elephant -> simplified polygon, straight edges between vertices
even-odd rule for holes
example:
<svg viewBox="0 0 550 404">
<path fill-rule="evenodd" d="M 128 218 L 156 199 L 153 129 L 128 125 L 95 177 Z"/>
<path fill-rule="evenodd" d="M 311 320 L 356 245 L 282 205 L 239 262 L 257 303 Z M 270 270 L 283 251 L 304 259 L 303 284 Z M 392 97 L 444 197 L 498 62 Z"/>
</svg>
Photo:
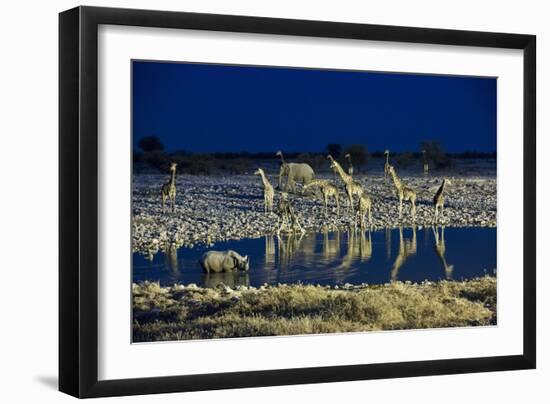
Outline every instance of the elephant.
<svg viewBox="0 0 550 404">
<path fill-rule="evenodd" d="M 229 272 L 237 270 L 245 271 L 249 270 L 249 256 L 242 256 L 238 253 L 232 250 L 228 250 L 226 251 L 209 251 L 205 253 L 199 263 L 206 273 L 214 273 Z"/>
<path fill-rule="evenodd" d="M 281 164 L 279 176 L 279 189 L 281 189 L 282 178 L 286 176 L 287 177 L 287 181 L 285 190 L 289 190 L 295 193 L 295 186 L 296 182 L 300 182 L 304 185 L 306 185 L 312 181 L 315 177 L 315 174 L 311 166 L 305 163 L 285 163 Z"/>
</svg>

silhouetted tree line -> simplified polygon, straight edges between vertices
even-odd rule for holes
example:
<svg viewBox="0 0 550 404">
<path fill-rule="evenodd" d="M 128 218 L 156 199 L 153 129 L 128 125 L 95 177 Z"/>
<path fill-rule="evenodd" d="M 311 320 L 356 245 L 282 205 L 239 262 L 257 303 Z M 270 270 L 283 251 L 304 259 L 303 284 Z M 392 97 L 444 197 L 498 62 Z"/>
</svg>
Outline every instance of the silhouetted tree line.
<svg viewBox="0 0 550 404">
<path fill-rule="evenodd" d="M 133 151 L 133 162 L 135 170 L 150 169 L 166 171 L 172 161 L 178 163 L 178 172 L 183 173 L 209 175 L 222 170 L 231 174 L 241 174 L 248 173 L 254 169 L 257 160 L 275 160 L 274 151 L 253 153 L 245 151 L 236 152 L 193 153 L 183 150 L 167 153 L 160 139 L 155 136 L 147 136 L 140 139 L 137 144 L 140 151 Z M 354 144 L 344 147 L 340 144 L 327 144 L 325 151 L 302 153 L 285 151 L 285 158 L 289 161 L 293 161 L 307 163 L 316 171 L 327 167 L 326 155 L 330 154 L 346 169 L 347 162 L 344 156 L 349 154 L 356 173 L 362 171 L 368 164 L 370 157 L 384 158 L 383 150 L 370 153 L 364 144 Z M 433 140 L 421 142 L 419 151 L 409 152 L 391 153 L 391 163 L 401 167 L 406 167 L 418 164 L 423 160 L 422 150 L 426 150 L 425 156 L 432 169 L 443 169 L 452 167 L 455 159 L 475 159 L 496 158 L 496 153 L 487 153 L 471 151 L 467 151 L 460 153 L 447 153 L 439 141 Z"/>
</svg>

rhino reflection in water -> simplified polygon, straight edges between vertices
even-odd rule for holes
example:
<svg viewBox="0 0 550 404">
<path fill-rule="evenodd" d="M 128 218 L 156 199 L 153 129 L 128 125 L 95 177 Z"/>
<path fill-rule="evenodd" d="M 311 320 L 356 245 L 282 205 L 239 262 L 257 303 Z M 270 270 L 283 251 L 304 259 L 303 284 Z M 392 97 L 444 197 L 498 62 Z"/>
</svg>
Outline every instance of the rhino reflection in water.
<svg viewBox="0 0 550 404">
<path fill-rule="evenodd" d="M 238 286 L 250 286 L 250 280 L 248 272 L 224 272 L 220 273 L 208 273 L 204 275 L 204 286 L 208 288 L 214 288 L 221 284 L 234 288 Z"/>
</svg>

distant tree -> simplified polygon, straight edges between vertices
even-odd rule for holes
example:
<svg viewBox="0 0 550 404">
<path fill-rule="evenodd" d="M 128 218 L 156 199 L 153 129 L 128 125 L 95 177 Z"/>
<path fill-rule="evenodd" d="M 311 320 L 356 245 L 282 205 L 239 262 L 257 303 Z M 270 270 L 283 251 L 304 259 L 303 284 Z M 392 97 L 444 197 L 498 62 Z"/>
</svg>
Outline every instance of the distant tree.
<svg viewBox="0 0 550 404">
<path fill-rule="evenodd" d="M 352 164 L 358 168 L 358 170 L 362 170 L 360 168 L 368 163 L 368 151 L 366 146 L 362 144 L 352 144 L 346 148 L 345 153 L 350 155 L 352 160 Z"/>
<path fill-rule="evenodd" d="M 416 160 L 413 153 L 409 152 L 398 153 L 394 158 L 395 164 L 399 167 L 408 167 L 412 165 L 413 165 Z"/>
<path fill-rule="evenodd" d="M 296 157 L 296 161 L 302 163 L 307 163 L 316 171 L 321 168 L 327 165 L 326 157 L 321 154 L 317 153 L 301 153 Z"/>
<path fill-rule="evenodd" d="M 144 152 L 164 151 L 164 146 L 161 142 L 159 138 L 156 136 L 148 136 L 141 138 L 138 143 L 138 147 Z"/>
<path fill-rule="evenodd" d="M 337 158 L 341 155 L 342 151 L 342 145 L 340 144 L 328 144 L 326 147 L 326 149 L 327 153 L 331 155 L 332 157 Z"/>
<path fill-rule="evenodd" d="M 426 156 L 427 161 L 432 163 L 436 168 L 445 168 L 451 166 L 452 162 L 450 156 L 448 156 L 440 142 L 436 140 L 430 140 L 421 142 L 421 150 L 425 150 Z"/>
<path fill-rule="evenodd" d="M 166 171 L 169 163 L 168 159 L 165 153 L 159 150 L 153 150 L 155 151 L 144 152 L 142 156 L 142 161 L 148 165 L 160 171 Z"/>
</svg>

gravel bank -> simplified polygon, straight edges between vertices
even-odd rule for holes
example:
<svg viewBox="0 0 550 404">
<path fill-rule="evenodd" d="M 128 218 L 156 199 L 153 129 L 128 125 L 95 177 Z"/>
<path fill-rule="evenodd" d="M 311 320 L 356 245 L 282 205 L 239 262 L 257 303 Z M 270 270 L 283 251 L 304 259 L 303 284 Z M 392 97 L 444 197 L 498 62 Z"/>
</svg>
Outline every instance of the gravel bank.
<svg viewBox="0 0 550 404">
<path fill-rule="evenodd" d="M 217 241 L 247 238 L 256 238 L 275 231 L 277 223 L 277 214 L 264 214 L 262 182 L 258 176 L 246 175 L 228 177 L 177 175 L 177 199 L 175 212 L 162 213 L 160 187 L 167 180 L 167 175 L 139 174 L 134 176 L 133 191 L 133 251 L 151 255 L 168 245 L 192 247 L 198 243 L 211 244 Z M 453 184 L 447 189 L 444 217 L 440 223 L 449 226 L 496 226 L 496 178 L 492 176 L 473 176 L 445 175 Z M 340 205 L 340 215 L 336 214 L 334 203 L 331 199 L 332 210 L 327 217 L 319 197 L 312 195 L 288 195 L 302 225 L 308 231 L 328 231 L 348 228 L 354 224 L 354 218 L 349 212 L 348 202 L 345 196 L 341 182 L 337 180 L 341 188 Z M 412 225 L 409 203 L 404 202 L 403 221 L 398 220 L 398 202 L 393 185 L 390 180 L 386 183 L 383 176 L 357 176 L 373 200 L 374 229 L 393 228 Z M 431 175 L 429 177 L 413 176 L 401 176 L 403 182 L 417 191 L 417 211 L 416 226 L 431 226 L 433 213 L 433 197 L 442 180 L 441 176 Z M 267 173 L 271 183 L 276 186 L 276 175 Z M 280 194 L 276 191 L 274 204 L 276 209 Z M 329 174 L 317 178 L 333 178 Z"/>
</svg>

